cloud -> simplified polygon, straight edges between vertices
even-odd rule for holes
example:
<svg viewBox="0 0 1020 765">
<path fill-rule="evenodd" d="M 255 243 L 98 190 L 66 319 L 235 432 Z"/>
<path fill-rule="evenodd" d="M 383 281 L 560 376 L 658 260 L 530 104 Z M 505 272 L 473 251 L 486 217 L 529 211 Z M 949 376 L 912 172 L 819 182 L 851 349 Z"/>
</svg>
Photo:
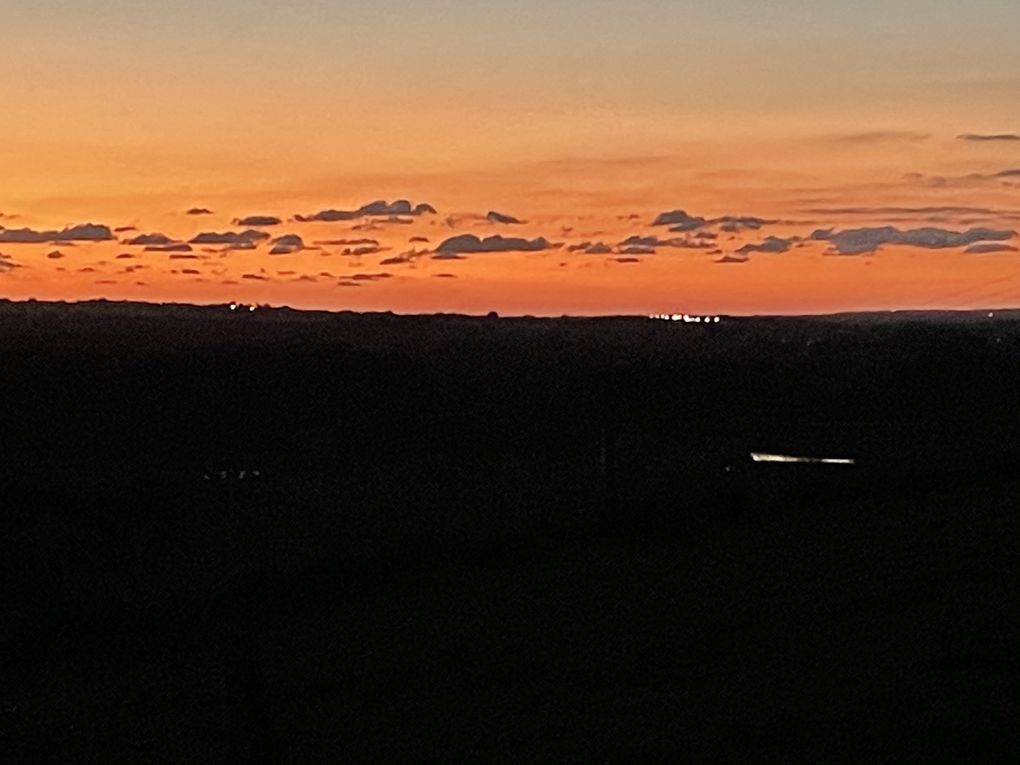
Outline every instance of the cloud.
<svg viewBox="0 0 1020 765">
<path fill-rule="evenodd" d="M 650 255 L 655 254 L 656 251 L 653 247 L 641 245 L 631 245 L 633 246 L 621 247 L 618 252 L 623 255 Z"/>
<path fill-rule="evenodd" d="M 209 215 L 214 214 L 212 210 L 202 207 L 194 207 L 187 210 L 186 214 L 192 216 Z"/>
<path fill-rule="evenodd" d="M 146 246 L 143 251 L 150 252 L 187 253 L 192 251 L 191 245 L 181 242 L 172 242 L 168 244 L 161 244 Z"/>
<path fill-rule="evenodd" d="M 974 228 L 962 232 L 929 227 L 903 231 L 891 226 L 876 228 L 865 228 L 853 229 L 836 232 L 832 230 L 817 230 L 811 236 L 811 240 L 831 242 L 834 254 L 851 255 L 873 253 L 885 244 L 895 244 L 930 249 L 939 249 L 959 247 L 983 241 L 1005 241 L 1016 235 L 1015 231 Z"/>
<path fill-rule="evenodd" d="M 1020 169 L 1010 169 L 1002 171 L 995 174 L 994 177 L 999 178 L 1005 178 L 1020 177 Z"/>
<path fill-rule="evenodd" d="M 505 224 L 521 224 L 522 221 L 512 216 L 503 214 L 496 211 L 489 211 L 485 217 L 490 223 Z"/>
<path fill-rule="evenodd" d="M 46 257 L 51 260 L 56 260 L 64 258 L 64 254 L 58 250 L 56 251 L 52 251 L 48 253 Z"/>
<path fill-rule="evenodd" d="M 262 274 L 246 273 L 241 276 L 242 279 L 250 280 L 265 281 L 269 278 Z"/>
<path fill-rule="evenodd" d="M 201 274 L 201 270 L 190 268 L 181 269 L 181 273 L 185 275 L 197 275 Z"/>
<path fill-rule="evenodd" d="M 137 227 L 132 225 L 127 226 L 122 226 L 114 228 L 113 231 L 115 233 L 121 233 L 133 231 L 137 230 Z"/>
<path fill-rule="evenodd" d="M 315 245 L 324 246 L 355 246 L 364 245 L 379 246 L 379 241 L 375 239 L 363 238 L 357 239 L 344 239 L 318 240 L 314 242 Z"/>
<path fill-rule="evenodd" d="M 724 256 L 716 260 L 715 263 L 728 264 L 739 264 L 748 262 L 749 258 L 730 255 L 724 255 Z"/>
<path fill-rule="evenodd" d="M 856 207 L 834 208 L 815 208 L 803 211 L 813 215 L 856 215 L 882 217 L 893 215 L 972 215 L 977 214 L 992 215 L 997 214 L 995 210 L 988 208 L 957 206 L 898 207 L 887 206 L 885 207 Z"/>
<path fill-rule="evenodd" d="M 653 226 L 672 226 L 671 231 L 680 232 L 692 231 L 703 226 L 707 222 L 705 218 L 698 216 L 691 216 L 685 210 L 679 209 L 659 214 L 652 223 Z"/>
<path fill-rule="evenodd" d="M 89 241 L 93 242 L 106 241 L 114 239 L 113 231 L 107 226 L 88 223 L 67 227 L 59 231 L 51 230 L 44 230 L 40 231 L 26 228 L 18 229 L 8 229 L 0 228 L 0 242 L 13 243 L 47 243 L 81 241 Z"/>
<path fill-rule="evenodd" d="M 352 257 L 357 257 L 382 253 L 380 252 L 388 251 L 389 248 L 370 245 L 351 248 L 345 248 L 340 254 L 341 256 Z"/>
<path fill-rule="evenodd" d="M 746 244 L 738 249 L 737 253 L 741 255 L 746 255 L 757 252 L 764 253 L 783 253 L 788 251 L 793 243 L 791 239 L 786 239 L 770 236 L 760 243 L 756 244 Z"/>
<path fill-rule="evenodd" d="M 436 214 L 436 210 L 430 205 L 426 203 L 421 203 L 414 206 L 407 200 L 400 199 L 390 203 L 383 200 L 379 200 L 363 205 L 355 210 L 345 210 L 329 209 L 305 216 L 296 214 L 295 219 L 301 222 L 329 222 L 350 221 L 365 217 L 417 216 L 425 214 Z"/>
<path fill-rule="evenodd" d="M 617 257 L 612 260 L 618 263 L 636 263 L 641 262 L 641 259 L 637 257 Z"/>
<path fill-rule="evenodd" d="M 688 237 L 680 238 L 661 239 L 656 236 L 646 236 L 634 235 L 620 243 L 621 252 L 629 248 L 640 248 L 652 250 L 661 247 L 668 247 L 684 249 L 709 249 L 713 246 L 710 242 Z"/>
<path fill-rule="evenodd" d="M 628 238 L 619 244 L 620 247 L 626 247 L 631 246 L 649 248 L 653 248 L 660 245 L 660 240 L 655 236 L 650 236 L 644 237 L 635 235 Z"/>
<path fill-rule="evenodd" d="M 571 245 L 567 248 L 569 252 L 575 252 L 580 251 L 585 253 L 598 255 L 609 254 L 613 253 L 613 248 L 609 245 L 602 242 L 593 243 L 588 241 L 577 244 Z"/>
<path fill-rule="evenodd" d="M 986 254 L 1008 252 L 1015 252 L 1020 251 L 1020 248 L 1011 245 L 992 243 L 977 243 L 966 248 L 965 253 L 974 254 Z"/>
<path fill-rule="evenodd" d="M 429 243 L 429 238 L 422 236 L 413 236 L 408 239 L 409 243 Z"/>
<path fill-rule="evenodd" d="M 202 232 L 189 240 L 191 244 L 221 244 L 236 249 L 253 249 L 258 242 L 268 239 L 270 235 L 265 232 L 249 229 L 239 233 L 231 231 L 225 232 Z"/>
<path fill-rule="evenodd" d="M 553 247 L 545 238 L 541 237 L 531 240 L 513 237 L 507 238 L 497 235 L 482 239 L 470 233 L 449 238 L 440 244 L 437 253 L 489 253 L 523 251 L 541 251 Z"/>
<path fill-rule="evenodd" d="M 738 233 L 745 230 L 759 230 L 766 225 L 773 225 L 779 221 L 773 220 L 769 220 L 751 216 L 724 216 L 710 221 L 711 224 L 718 224 L 721 231 L 729 233 Z"/>
<path fill-rule="evenodd" d="M 387 272 L 380 272 L 376 273 L 358 273 L 348 278 L 354 281 L 378 281 L 392 278 L 393 275 Z"/>
<path fill-rule="evenodd" d="M 282 221 L 280 218 L 274 216 L 256 215 L 234 220 L 234 225 L 254 227 L 263 227 L 279 225 Z"/>
<path fill-rule="evenodd" d="M 432 255 L 432 259 L 439 260 L 467 260 L 464 256 L 454 252 L 444 252 L 440 251 Z M 381 264 L 385 264 L 384 260 Z"/>
<path fill-rule="evenodd" d="M 0 253 L 0 273 L 6 273 L 22 266 L 13 261 L 12 256 Z"/>
<path fill-rule="evenodd" d="M 128 245 L 136 245 L 155 246 L 172 244 L 178 241 L 161 233 L 153 233 L 149 234 L 144 234 L 136 236 L 124 243 Z"/>
<path fill-rule="evenodd" d="M 969 133 L 956 136 L 960 140 L 971 142 L 1016 142 L 1020 141 L 1020 135 L 1014 134 L 979 134 Z"/>
<path fill-rule="evenodd" d="M 284 255 L 291 254 L 302 251 L 305 247 L 302 238 L 295 234 L 288 234 L 276 238 L 272 240 L 273 246 L 269 252 L 270 255 Z"/>
<path fill-rule="evenodd" d="M 198 256 L 189 252 L 172 252 L 169 256 L 169 260 L 194 260 L 199 259 Z"/>
<path fill-rule="evenodd" d="M 456 274 L 448 273 L 439 273 L 437 274 L 432 274 L 432 278 L 454 279 L 458 278 Z"/>
</svg>

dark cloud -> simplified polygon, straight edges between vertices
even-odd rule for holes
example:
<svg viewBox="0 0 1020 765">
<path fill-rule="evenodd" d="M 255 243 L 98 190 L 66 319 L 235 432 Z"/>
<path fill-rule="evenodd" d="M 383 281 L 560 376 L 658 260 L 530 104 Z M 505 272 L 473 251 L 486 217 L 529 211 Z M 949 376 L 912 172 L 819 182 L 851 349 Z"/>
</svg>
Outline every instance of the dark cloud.
<svg viewBox="0 0 1020 765">
<path fill-rule="evenodd" d="M 182 242 L 173 242 L 168 244 L 146 246 L 143 251 L 150 252 L 185 253 L 191 252 L 193 248 L 189 244 Z"/>
<path fill-rule="evenodd" d="M 380 272 L 378 273 L 358 273 L 348 278 L 354 281 L 369 281 L 373 282 L 392 278 L 393 275 L 387 272 Z"/>
<path fill-rule="evenodd" d="M 597 254 L 595 255 L 610 254 L 613 252 L 613 248 L 609 245 L 602 242 L 593 243 L 589 241 L 571 245 L 567 248 L 569 252 L 576 252 L 580 251 L 589 254 Z"/>
<path fill-rule="evenodd" d="M 496 211 L 489 211 L 486 216 L 486 220 L 492 223 L 503 224 L 521 224 L 522 221 L 512 216 L 503 214 Z"/>
<path fill-rule="evenodd" d="M 407 253 L 399 255 L 393 256 L 384 259 L 380 261 L 380 265 L 398 265 L 407 263 L 411 261 L 411 257 Z"/>
<path fill-rule="evenodd" d="M 202 232 L 188 241 L 193 244 L 220 244 L 236 249 L 252 249 L 259 242 L 269 239 L 270 235 L 265 232 L 249 229 L 238 233 L 233 231 L 223 232 Z"/>
<path fill-rule="evenodd" d="M 656 236 L 646 236 L 634 235 L 620 243 L 621 252 L 627 248 L 639 248 L 652 249 L 662 247 L 667 247 L 685 249 L 709 249 L 713 246 L 710 242 L 688 237 L 680 238 L 661 239 Z"/>
<path fill-rule="evenodd" d="M 617 257 L 612 260 L 618 263 L 637 263 L 641 262 L 641 259 L 637 257 Z"/>
<path fill-rule="evenodd" d="M 123 243 L 130 245 L 149 246 L 147 245 L 155 246 L 172 244 L 178 241 L 161 233 L 151 233 L 136 236 Z"/>
<path fill-rule="evenodd" d="M 131 253 L 121 253 L 116 256 L 116 259 L 133 259 L 137 256 Z"/>
<path fill-rule="evenodd" d="M 1009 169 L 996 173 L 994 177 L 999 178 L 1005 178 L 1020 177 L 1020 169 Z"/>
<path fill-rule="evenodd" d="M 433 278 L 437 278 L 454 279 L 458 278 L 456 274 L 448 273 L 439 273 L 431 275 Z"/>
<path fill-rule="evenodd" d="M 1015 252 L 1020 251 L 1017 247 L 1005 244 L 989 243 L 974 244 L 966 248 L 965 252 L 971 254 L 986 254 L 1008 252 Z"/>
<path fill-rule="evenodd" d="M 970 142 L 1015 142 L 1020 141 L 1020 135 L 1014 134 L 979 134 L 970 133 L 957 136 L 958 139 Z"/>
<path fill-rule="evenodd" d="M 89 241 L 94 242 L 114 240 L 114 234 L 108 226 L 88 223 L 67 227 L 59 231 L 52 230 L 14 229 L 0 228 L 0 242 L 13 243 L 57 243 L 79 241 Z"/>
<path fill-rule="evenodd" d="M 731 255 L 725 255 L 715 261 L 716 263 L 729 264 L 736 264 L 745 263 L 750 259 L 746 257 L 742 257 Z"/>
<path fill-rule="evenodd" d="M 262 274 L 247 273 L 242 275 L 242 279 L 250 280 L 265 281 L 269 278 Z"/>
<path fill-rule="evenodd" d="M 366 246 L 351 248 L 345 248 L 340 254 L 341 256 L 350 257 L 357 257 L 370 255 L 388 251 L 389 248 L 374 246 L 368 245 L 370 246 Z"/>
<path fill-rule="evenodd" d="M 13 261 L 12 256 L 6 254 L 0 253 L 0 273 L 5 273 L 20 267 L 20 265 Z"/>
<path fill-rule="evenodd" d="M 754 244 L 746 244 L 738 249 L 737 253 L 741 255 L 746 255 L 757 252 L 764 253 L 783 253 L 788 251 L 792 245 L 793 239 L 786 239 L 770 236 L 760 243 Z"/>
<path fill-rule="evenodd" d="M 671 226 L 671 231 L 680 232 L 692 231 L 701 227 L 707 223 L 706 219 L 699 216 L 691 216 L 685 210 L 677 209 L 672 211 L 660 213 L 652 223 L 653 226 Z"/>
<path fill-rule="evenodd" d="M 660 240 L 655 236 L 648 236 L 644 237 L 635 235 L 628 238 L 619 244 L 620 247 L 636 246 L 637 247 L 653 248 L 660 245 Z"/>
<path fill-rule="evenodd" d="M 199 259 L 198 256 L 189 252 L 172 252 L 169 256 L 169 260 L 195 260 Z"/>
<path fill-rule="evenodd" d="M 429 243 L 429 238 L 422 236 L 413 236 L 408 239 L 409 243 Z"/>
<path fill-rule="evenodd" d="M 192 216 L 208 215 L 213 214 L 212 210 L 202 207 L 194 207 L 187 210 L 186 214 Z"/>
<path fill-rule="evenodd" d="M 114 233 L 122 233 L 129 232 L 137 230 L 137 227 L 132 225 L 133 226 L 125 226 L 117 227 L 113 229 Z"/>
<path fill-rule="evenodd" d="M 197 275 L 201 274 L 201 270 L 190 268 L 181 269 L 181 273 L 185 275 Z"/>
<path fill-rule="evenodd" d="M 738 233 L 747 230 L 759 230 L 766 225 L 773 225 L 779 221 L 773 220 L 769 220 L 751 216 L 723 216 L 723 217 L 711 220 L 710 224 L 718 224 L 721 231 L 729 233 Z"/>
<path fill-rule="evenodd" d="M 46 257 L 52 260 L 56 260 L 64 258 L 64 254 L 58 250 L 52 251 L 48 253 Z"/>
<path fill-rule="evenodd" d="M 397 200 L 393 203 L 389 203 L 383 200 L 377 200 L 353 210 L 344 210 L 330 209 L 306 216 L 296 215 L 295 220 L 303 222 L 310 222 L 315 221 L 326 222 L 352 221 L 360 218 L 367 217 L 420 216 L 424 214 L 436 214 L 436 210 L 430 205 L 424 202 L 414 206 L 407 200 Z"/>
<path fill-rule="evenodd" d="M 1015 231 L 974 228 L 962 232 L 929 227 L 903 231 L 891 226 L 886 227 L 853 229 L 836 232 L 832 230 L 817 230 L 811 236 L 812 240 L 830 242 L 834 253 L 844 255 L 852 255 L 876 252 L 882 245 L 895 244 L 930 249 L 939 249 L 960 247 L 984 241 L 1002 241 L 1010 239 L 1015 235 Z"/>
<path fill-rule="evenodd" d="M 365 238 L 357 239 L 338 239 L 315 241 L 314 244 L 321 246 L 358 246 L 362 245 L 379 246 L 379 241 L 375 239 Z"/>
<path fill-rule="evenodd" d="M 239 219 L 235 219 L 234 224 L 239 226 L 260 227 L 265 227 L 278 225 L 283 221 L 279 218 L 274 216 L 255 215 Z"/>
<path fill-rule="evenodd" d="M 438 253 L 490 253 L 524 251 L 541 251 L 553 247 L 545 238 L 540 237 L 533 240 L 513 237 L 507 238 L 497 235 L 481 239 L 475 235 L 467 234 L 449 238 L 440 244 L 438 248 Z"/>
<path fill-rule="evenodd" d="M 337 283 L 337 286 L 342 287 L 360 287 L 361 285 L 360 283 L 346 280 L 342 280 Z"/>
<path fill-rule="evenodd" d="M 273 246 L 269 252 L 270 255 L 284 255 L 291 254 L 302 251 L 305 247 L 302 238 L 295 234 L 288 234 L 276 238 L 272 240 Z"/>
<path fill-rule="evenodd" d="M 650 255 L 655 254 L 656 251 L 654 247 L 642 245 L 634 245 L 630 246 L 622 247 L 619 250 L 619 254 L 624 255 Z"/>
<path fill-rule="evenodd" d="M 432 259 L 439 260 L 446 260 L 450 261 L 455 260 L 465 260 L 466 257 L 455 252 L 450 252 L 440 251 L 432 255 Z M 385 265 L 385 262 L 381 263 Z"/>
</svg>

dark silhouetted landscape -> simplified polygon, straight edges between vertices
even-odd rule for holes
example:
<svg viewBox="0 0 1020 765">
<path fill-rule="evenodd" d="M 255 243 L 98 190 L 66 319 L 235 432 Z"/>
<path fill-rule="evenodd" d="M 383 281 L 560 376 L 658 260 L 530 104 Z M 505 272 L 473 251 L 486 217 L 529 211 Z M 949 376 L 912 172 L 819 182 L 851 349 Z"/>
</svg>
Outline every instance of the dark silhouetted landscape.
<svg viewBox="0 0 1020 765">
<path fill-rule="evenodd" d="M 812 318 L 732 318 L 705 325 L 626 317 L 554 319 L 335 313 L 109 302 L 0 302 L 0 760 L 13 763 L 340 762 L 545 763 L 723 761 L 1002 761 L 1013 743 L 1020 688 L 1016 605 L 1020 423 L 1020 312 L 851 314 Z M 771 455 L 841 460 L 807 464 L 770 461 Z"/>
</svg>

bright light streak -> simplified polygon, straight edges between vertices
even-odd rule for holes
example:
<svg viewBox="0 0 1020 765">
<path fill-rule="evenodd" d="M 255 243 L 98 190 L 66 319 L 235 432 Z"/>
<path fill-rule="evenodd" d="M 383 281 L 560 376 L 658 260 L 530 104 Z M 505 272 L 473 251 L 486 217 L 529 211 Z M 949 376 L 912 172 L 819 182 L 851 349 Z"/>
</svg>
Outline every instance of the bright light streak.
<svg viewBox="0 0 1020 765">
<path fill-rule="evenodd" d="M 752 452 L 751 456 L 754 462 L 777 463 L 825 464 L 851 465 L 855 464 L 855 460 L 848 458 L 830 458 L 800 457 L 763 453 Z"/>
</svg>

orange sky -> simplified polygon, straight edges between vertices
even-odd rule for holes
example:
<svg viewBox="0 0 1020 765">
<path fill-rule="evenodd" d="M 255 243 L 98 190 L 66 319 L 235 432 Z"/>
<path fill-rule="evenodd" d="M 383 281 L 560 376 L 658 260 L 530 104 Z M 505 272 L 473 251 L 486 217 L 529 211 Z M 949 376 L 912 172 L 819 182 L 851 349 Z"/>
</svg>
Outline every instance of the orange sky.
<svg viewBox="0 0 1020 765">
<path fill-rule="evenodd" d="M 1015 95 L 1020 54 L 1006 33 L 1020 22 L 1016 7 L 982 0 L 964 6 L 944 0 L 895 6 L 864 0 L 851 8 L 784 0 L 768 5 L 726 0 L 713 7 L 640 0 L 624 6 L 608 2 L 493 2 L 484 11 L 446 0 L 412 4 L 389 0 L 356 12 L 322 1 L 202 4 L 188 0 L 173 11 L 116 0 L 70 9 L 54 0 L 16 0 L 10 14 L 5 112 L 0 129 L 0 297 L 74 299 L 98 297 L 195 302 L 255 301 L 314 308 L 525 313 L 806 312 L 885 308 L 966 308 L 1020 304 L 1014 231 L 1020 214 L 1020 108 Z M 184 242 L 203 231 L 241 231 L 232 221 L 255 214 L 282 218 L 267 235 L 300 235 L 307 250 L 270 256 L 271 241 L 247 251 L 209 252 L 197 245 L 187 260 L 125 243 L 142 232 Z M 651 225 L 658 214 L 677 209 L 705 218 L 701 249 L 660 246 L 638 256 L 623 252 L 628 236 L 685 237 Z M 438 212 L 395 224 L 373 216 L 333 223 L 298 223 L 293 216 L 399 199 L 428 203 Z M 967 234 L 958 246 L 935 249 L 928 236 L 881 242 L 866 251 L 811 234 L 883 226 L 908 231 L 930 226 L 938 243 L 978 227 L 995 235 Z M 455 260 L 432 257 L 444 239 L 463 234 L 548 240 L 543 251 L 470 254 Z M 124 229 L 110 243 L 21 243 L 11 230 L 49 231 L 87 223 Z M 378 253 L 342 256 L 343 246 L 313 242 L 357 238 L 377 239 Z M 753 216 L 775 222 L 731 233 L 723 230 L 723 216 Z M 743 251 L 768 237 L 787 242 L 782 252 Z M 511 226 L 483 220 L 491 209 L 527 222 Z M 606 244 L 612 252 L 595 255 L 569 248 L 586 241 Z M 413 248 L 420 252 L 402 263 L 382 263 Z M 211 215 L 185 215 L 195 206 L 210 208 Z"/>
</svg>

